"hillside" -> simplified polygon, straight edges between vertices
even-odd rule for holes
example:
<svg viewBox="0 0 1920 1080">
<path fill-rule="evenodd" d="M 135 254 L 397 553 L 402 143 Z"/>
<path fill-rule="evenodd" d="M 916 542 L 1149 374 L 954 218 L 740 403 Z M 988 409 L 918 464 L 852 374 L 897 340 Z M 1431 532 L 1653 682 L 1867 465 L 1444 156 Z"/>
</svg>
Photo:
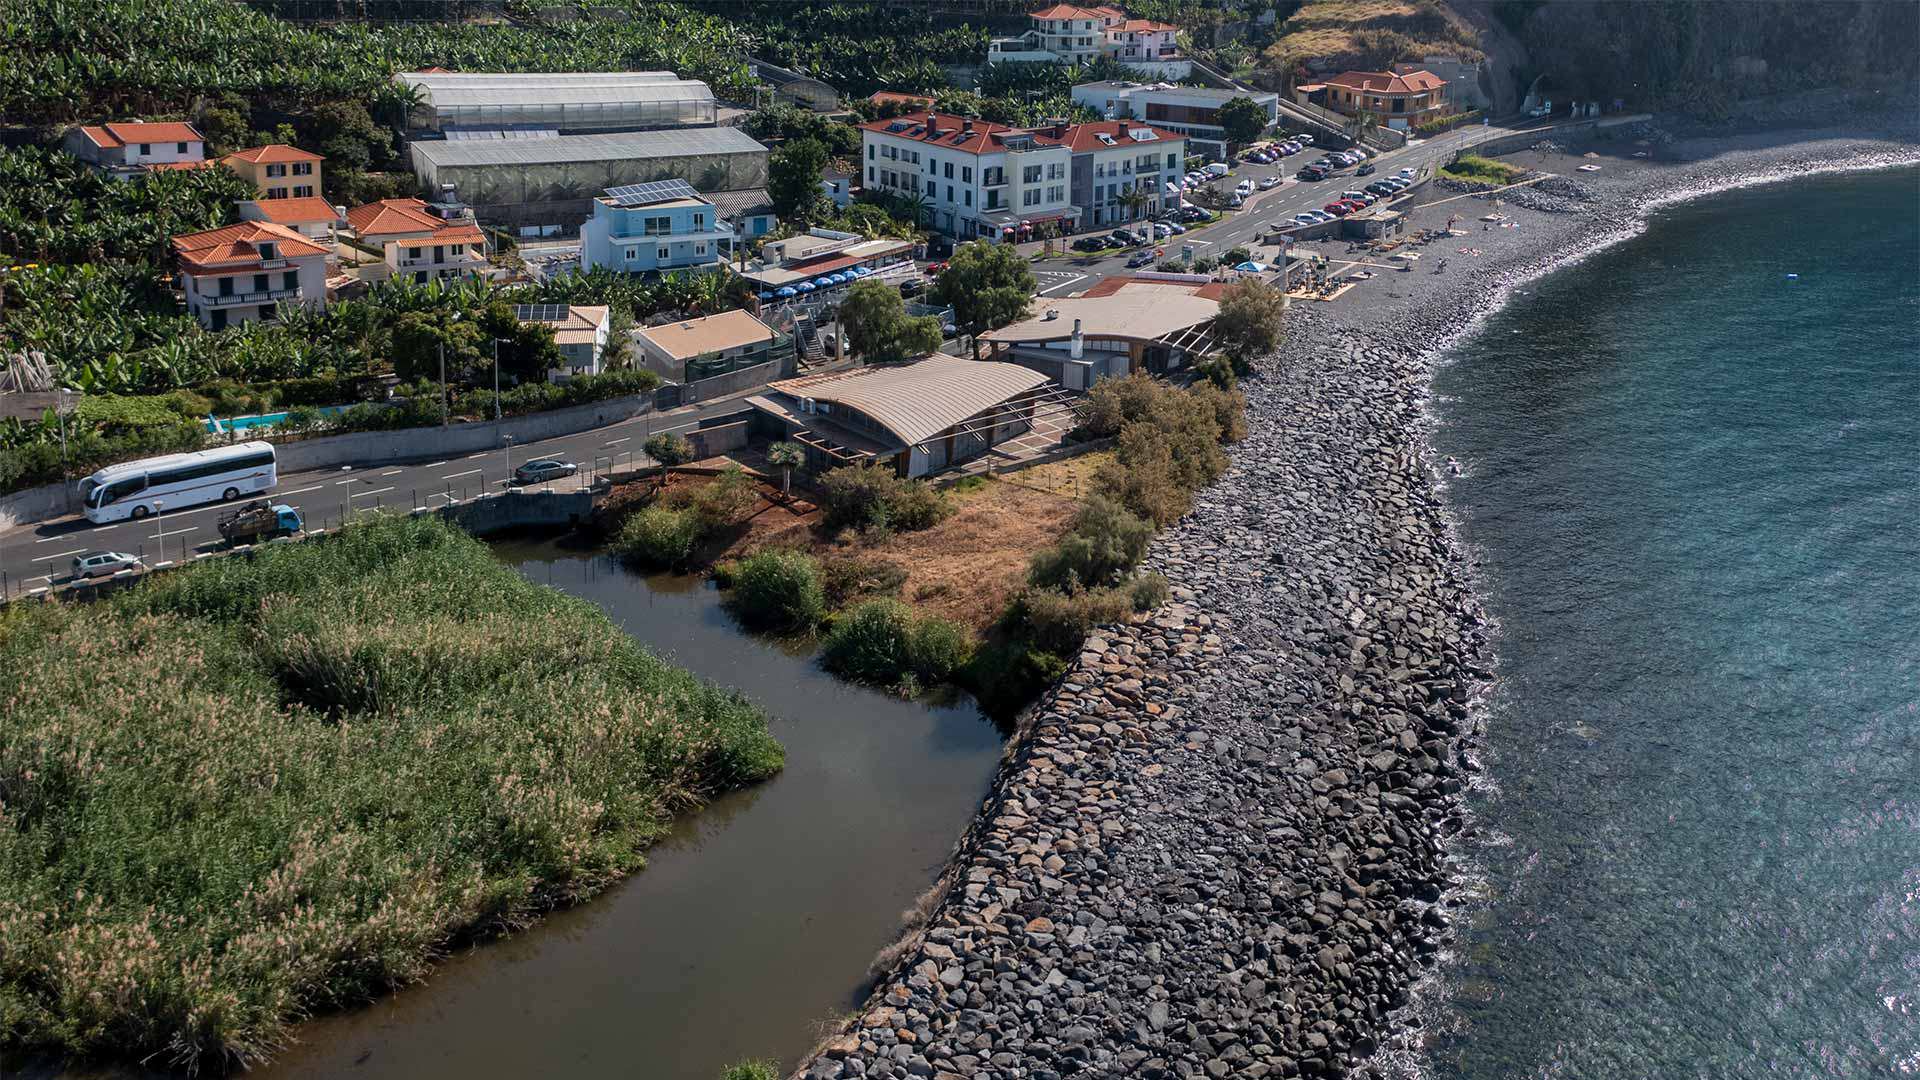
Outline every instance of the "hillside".
<svg viewBox="0 0 1920 1080">
<path fill-rule="evenodd" d="M 1357 69 L 1380 70 L 1399 60 L 1416 60 L 1428 54 L 1450 54 L 1474 61 L 1482 57 L 1479 36 L 1465 20 L 1438 0 L 1309 0 L 1277 27 L 1275 40 L 1260 55 L 1263 78 L 1272 85 L 1288 85 L 1306 73 Z"/>
</svg>

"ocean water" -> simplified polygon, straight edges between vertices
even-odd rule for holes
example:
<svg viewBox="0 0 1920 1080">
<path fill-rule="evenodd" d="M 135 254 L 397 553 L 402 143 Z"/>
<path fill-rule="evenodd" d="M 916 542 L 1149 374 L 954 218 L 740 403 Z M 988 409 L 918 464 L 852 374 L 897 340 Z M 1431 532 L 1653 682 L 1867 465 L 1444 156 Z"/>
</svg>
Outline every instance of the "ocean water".
<svg viewBox="0 0 1920 1080">
<path fill-rule="evenodd" d="M 1448 999 L 1430 1028 L 1428 1062 L 1438 1078 L 1875 1078 L 1920 1074 L 1920 169 L 1831 176 L 1735 191 L 1659 211 L 1644 234 L 1534 283 L 1457 348 L 1436 382 L 1437 446 L 1467 470 L 1447 485 L 1499 625 L 1483 784 L 1471 796 L 1478 823 L 1476 903 L 1443 981 Z"/>
</svg>

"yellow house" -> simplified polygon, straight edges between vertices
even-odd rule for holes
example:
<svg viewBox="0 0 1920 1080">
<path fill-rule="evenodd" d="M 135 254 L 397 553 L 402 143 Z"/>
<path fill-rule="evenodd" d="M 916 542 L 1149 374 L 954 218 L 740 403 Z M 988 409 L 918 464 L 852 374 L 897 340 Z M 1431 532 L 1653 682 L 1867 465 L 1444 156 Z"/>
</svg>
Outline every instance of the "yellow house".
<svg viewBox="0 0 1920 1080">
<path fill-rule="evenodd" d="M 266 199 L 322 197 L 321 168 L 322 156 L 287 145 L 275 144 L 233 152 L 220 160 L 228 168 L 251 181 Z"/>
</svg>

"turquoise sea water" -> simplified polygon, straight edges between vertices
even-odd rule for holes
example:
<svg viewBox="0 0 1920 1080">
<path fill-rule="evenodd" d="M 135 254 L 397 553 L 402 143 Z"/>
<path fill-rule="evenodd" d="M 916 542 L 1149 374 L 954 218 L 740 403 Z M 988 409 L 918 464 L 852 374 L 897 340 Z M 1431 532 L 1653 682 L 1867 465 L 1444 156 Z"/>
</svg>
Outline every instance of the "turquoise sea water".
<svg viewBox="0 0 1920 1080">
<path fill-rule="evenodd" d="M 1501 628 L 1485 760 L 1488 785 L 1475 794 L 1485 898 L 1444 978 L 1451 992 L 1430 1049 L 1437 1077 L 1616 1078 L 1874 1077 L 1920 1074 L 1920 170 L 1816 178 L 1731 192 L 1659 212 L 1645 234 L 1535 283 L 1461 345 L 1438 380 L 1438 447 L 1468 469 L 1449 486 Z"/>
</svg>

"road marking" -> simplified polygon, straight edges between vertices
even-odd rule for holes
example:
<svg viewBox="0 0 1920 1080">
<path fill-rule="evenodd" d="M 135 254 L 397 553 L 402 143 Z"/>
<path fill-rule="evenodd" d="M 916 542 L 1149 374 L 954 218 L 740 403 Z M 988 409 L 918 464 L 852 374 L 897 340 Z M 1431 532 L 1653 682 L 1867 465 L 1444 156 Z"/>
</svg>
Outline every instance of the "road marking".
<svg viewBox="0 0 1920 1080">
<path fill-rule="evenodd" d="M 39 544 L 54 542 L 67 541 L 71 539 L 68 535 L 59 535 L 38 539 L 33 542 Z M 94 531 L 102 532 L 107 531 L 104 529 Z"/>
<path fill-rule="evenodd" d="M 466 460 L 472 460 L 486 457 L 492 451 L 484 451 L 467 456 Z"/>
<path fill-rule="evenodd" d="M 442 480 L 450 480 L 478 474 L 483 471 L 479 469 L 475 469 L 464 472 L 441 477 Z"/>
<path fill-rule="evenodd" d="M 1081 274 L 1077 274 L 1065 280 L 1041 290 L 1039 295 L 1046 295 L 1055 291 L 1067 288 L 1085 279 L 1089 275 Z"/>
<path fill-rule="evenodd" d="M 629 440 L 632 436 L 628 436 L 613 440 L 603 444 L 605 446 L 614 446 Z"/>
<path fill-rule="evenodd" d="M 31 559 L 30 562 L 38 562 L 51 560 L 82 553 L 88 550 L 87 548 L 80 548 Z"/>
<path fill-rule="evenodd" d="M 283 492 L 276 493 L 280 497 L 285 497 L 324 489 L 324 485 L 315 485 L 309 487 Z"/>
<path fill-rule="evenodd" d="M 529 464 L 535 461 L 544 460 L 563 456 L 564 452 L 555 452 L 534 457 L 529 458 L 523 463 Z"/>
<path fill-rule="evenodd" d="M 378 474 L 380 476 L 388 476 L 395 475 L 403 471 L 401 468 L 394 468 Z"/>
<path fill-rule="evenodd" d="M 431 463 L 423 467 L 430 469 L 443 466 L 449 462 L 444 460 L 437 462 Z"/>
<path fill-rule="evenodd" d="M 339 480 L 335 482 L 336 486 L 347 485 L 355 482 L 355 479 Z"/>
<path fill-rule="evenodd" d="M 350 499 L 377 495 L 396 490 L 393 486 L 383 488 L 350 494 Z"/>
</svg>

